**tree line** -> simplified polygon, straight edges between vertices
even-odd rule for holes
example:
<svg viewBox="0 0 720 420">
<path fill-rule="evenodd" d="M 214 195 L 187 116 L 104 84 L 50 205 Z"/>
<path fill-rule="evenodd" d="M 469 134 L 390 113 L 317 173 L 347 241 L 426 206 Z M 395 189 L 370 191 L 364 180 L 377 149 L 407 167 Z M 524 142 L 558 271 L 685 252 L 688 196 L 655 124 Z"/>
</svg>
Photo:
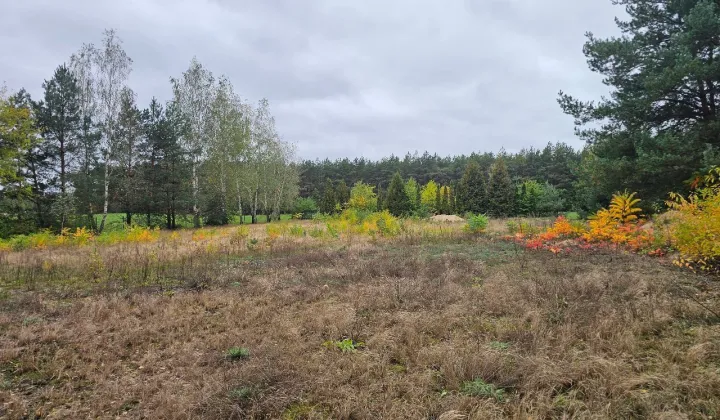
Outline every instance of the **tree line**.
<svg viewBox="0 0 720 420">
<path fill-rule="evenodd" d="M 583 153 L 563 143 L 549 144 L 543 149 L 528 148 L 514 154 L 502 151 L 498 154 L 488 153 L 441 157 L 436 154 L 407 154 L 403 159 L 393 156 L 376 161 L 368 160 L 363 158 L 330 160 L 306 160 L 300 164 L 300 196 L 316 199 L 320 212 L 333 213 L 348 201 L 349 187 L 360 181 L 371 185 L 378 196 L 381 210 L 389 195 L 397 174 L 404 183 L 410 206 L 406 213 L 419 215 L 437 213 L 485 213 L 505 216 L 519 214 L 531 215 L 552 213 L 578 208 L 592 207 L 596 203 L 580 203 L 585 198 L 577 193 L 578 175 Z M 400 192 L 396 185 L 394 193 Z"/>
<path fill-rule="evenodd" d="M 350 189 L 343 179 L 335 182 L 327 178 L 319 204 L 311 197 L 299 199 L 299 213 L 306 214 L 318 211 L 328 214 L 338 213 L 349 207 L 357 209 L 358 205 L 350 206 L 354 197 L 363 197 L 362 202 L 374 204 L 360 206 L 363 210 L 370 211 L 387 210 L 395 216 L 408 216 L 425 217 L 435 214 L 483 214 L 501 217 L 520 215 L 538 216 L 543 215 L 554 215 L 568 208 L 561 190 L 548 183 L 541 184 L 533 180 L 517 183 L 512 180 L 504 159 L 498 158 L 486 172 L 475 159 L 468 162 L 460 179 L 445 186 L 431 179 L 423 185 L 412 177 L 404 179 L 399 171 L 394 174 L 386 190 L 378 189 L 374 186 L 358 180 Z"/>
<path fill-rule="evenodd" d="M 87 226 L 99 232 L 105 229 L 109 213 L 123 212 L 125 223 L 141 222 L 151 226 L 178 227 L 181 218 L 191 216 L 194 226 L 205 224 L 225 224 L 238 215 L 249 214 L 254 223 L 260 213 L 272 219 L 293 205 L 298 189 L 298 171 L 294 146 L 280 139 L 267 99 L 261 100 L 254 106 L 242 100 L 226 76 L 216 77 L 195 58 L 179 77 L 171 79 L 173 98 L 165 103 L 153 98 L 145 109 L 138 106 L 135 93 L 127 84 L 133 61 L 126 53 L 116 32 L 107 30 L 100 45 L 85 44 L 43 84 L 43 99 L 33 100 L 24 88 L 10 95 L 5 88 L 0 97 L 0 129 L 1 147 L 0 236 L 48 228 L 60 230 L 66 227 Z"/>
<path fill-rule="evenodd" d="M 479 212 L 500 215 L 525 214 L 550 214 L 568 210 L 592 212 L 608 204 L 614 192 L 637 191 L 648 211 L 661 209 L 670 192 L 687 193 L 703 174 L 720 164 L 720 66 L 720 5 L 714 0 L 665 1 L 619 0 L 630 19 L 616 21 L 623 35 L 600 40 L 590 32 L 583 50 L 591 70 L 602 75 L 611 94 L 597 101 L 582 101 L 560 91 L 558 101 L 563 111 L 575 119 L 577 134 L 587 143 L 582 152 L 562 143 L 510 153 L 483 153 L 446 157 L 426 153 L 380 159 L 307 160 L 296 165 L 294 147 L 280 139 L 266 100 L 253 107 L 239 99 L 227 78 L 216 78 L 195 59 L 180 77 L 171 79 L 174 98 L 163 105 L 155 99 L 144 110 L 137 107 L 133 91 L 125 85 L 133 65 L 114 31 L 107 31 L 101 46 L 85 45 L 43 85 L 44 99 L 34 102 L 25 91 L 0 95 L 0 235 L 47 227 L 60 228 L 85 224 L 102 231 L 108 212 L 123 212 L 127 223 L 142 215 L 148 223 L 177 227 L 176 217 L 191 215 L 196 226 L 202 223 L 225 223 L 238 214 L 267 214 L 271 219 L 292 206 L 297 193 L 304 198 L 303 209 L 313 209 L 310 197 L 323 212 L 334 212 L 353 199 L 353 190 L 376 193 L 375 208 L 398 205 L 396 213 Z"/>
<path fill-rule="evenodd" d="M 387 188 L 395 172 L 425 185 L 431 180 L 444 185 L 459 184 L 469 161 L 475 161 L 486 176 L 496 159 L 503 159 L 513 184 L 521 191 L 516 194 L 515 211 L 520 214 L 561 209 L 592 212 L 607 205 L 614 193 L 627 190 L 636 192 L 642 197 L 645 212 L 662 210 L 670 192 L 688 193 L 704 174 L 720 164 L 720 16 L 720 3 L 715 0 L 618 0 L 614 2 L 624 7 L 629 19 L 616 21 L 622 36 L 602 39 L 590 34 L 583 48 L 590 70 L 603 76 L 611 94 L 596 101 L 583 101 L 560 91 L 558 101 L 563 111 L 575 119 L 576 134 L 587 143 L 581 152 L 563 144 L 551 145 L 542 150 L 528 149 L 515 154 L 472 154 L 468 156 L 441 157 L 427 153 L 388 158 L 377 161 L 354 159 L 304 161 L 301 166 L 300 194 L 305 197 L 322 198 L 329 182 L 351 185 L 362 179 L 374 186 L 380 194 Z"/>
</svg>

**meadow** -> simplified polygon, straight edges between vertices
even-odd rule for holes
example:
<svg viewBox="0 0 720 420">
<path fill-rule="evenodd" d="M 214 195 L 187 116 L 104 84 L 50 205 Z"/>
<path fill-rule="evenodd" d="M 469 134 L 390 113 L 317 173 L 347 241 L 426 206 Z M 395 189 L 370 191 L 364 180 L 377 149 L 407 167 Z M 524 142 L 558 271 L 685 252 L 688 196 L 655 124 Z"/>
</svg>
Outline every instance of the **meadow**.
<svg viewBox="0 0 720 420">
<path fill-rule="evenodd" d="M 120 230 L 124 229 L 126 216 L 124 213 L 108 213 L 106 220 L 106 230 Z M 177 223 L 180 228 L 193 228 L 193 220 L 192 215 L 181 215 L 178 219 Z M 136 223 L 142 226 L 146 225 L 145 221 L 146 219 L 144 215 L 135 215 L 133 223 Z M 235 215 L 231 217 L 230 224 L 241 224 L 241 216 Z M 257 215 L 257 223 L 267 223 L 267 215 Z M 244 215 L 242 218 L 242 223 L 246 224 L 250 224 L 252 221 L 251 215 Z M 291 220 L 291 214 L 283 214 L 279 217 L 283 220 Z M 96 226 L 101 223 L 102 215 L 95 215 Z M 164 223 L 164 219 L 159 219 L 160 224 Z"/>
<path fill-rule="evenodd" d="M 651 257 L 613 248 L 574 249 L 560 254 L 504 238 L 515 225 L 548 228 L 552 220 L 492 220 L 483 234 L 467 232 L 463 224 L 405 220 L 396 225 L 379 217 L 374 225 L 303 221 L 170 232 L 140 229 L 117 240 L 75 239 L 14 251 L 5 249 L 0 256 L 0 373 L 0 416 L 6 418 L 94 418 L 381 419 L 606 418 L 711 419 L 720 415 L 720 286 L 717 281 L 674 266 L 670 257 Z"/>
</svg>

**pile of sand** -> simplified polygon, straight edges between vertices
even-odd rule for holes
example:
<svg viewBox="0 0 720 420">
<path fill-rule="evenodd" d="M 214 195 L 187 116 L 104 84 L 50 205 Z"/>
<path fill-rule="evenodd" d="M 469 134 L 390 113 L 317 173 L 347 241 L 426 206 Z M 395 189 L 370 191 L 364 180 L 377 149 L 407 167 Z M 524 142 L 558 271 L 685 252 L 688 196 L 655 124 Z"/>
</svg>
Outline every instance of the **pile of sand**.
<svg viewBox="0 0 720 420">
<path fill-rule="evenodd" d="M 462 218 L 458 216 L 454 215 L 437 215 L 430 218 L 430 220 L 434 222 L 447 222 L 451 223 L 460 222 L 464 222 L 466 221 Z"/>
</svg>

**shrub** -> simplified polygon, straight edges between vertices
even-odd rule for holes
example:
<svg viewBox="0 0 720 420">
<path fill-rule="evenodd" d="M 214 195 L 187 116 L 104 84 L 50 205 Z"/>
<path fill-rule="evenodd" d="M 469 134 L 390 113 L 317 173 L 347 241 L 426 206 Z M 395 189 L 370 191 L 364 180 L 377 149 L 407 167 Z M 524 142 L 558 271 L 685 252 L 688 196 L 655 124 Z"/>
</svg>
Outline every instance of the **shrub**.
<svg viewBox="0 0 720 420">
<path fill-rule="evenodd" d="M 302 226 L 298 225 L 291 225 L 289 229 L 289 233 L 291 236 L 300 237 L 305 236 L 305 231 Z"/>
<path fill-rule="evenodd" d="M 127 230 L 125 239 L 129 242 L 152 242 L 158 239 L 159 233 L 159 229 L 152 230 L 148 228 L 135 225 L 131 227 Z"/>
<path fill-rule="evenodd" d="M 7 242 L 10 248 L 14 251 L 19 251 L 30 248 L 31 244 L 30 237 L 26 235 L 17 235 L 10 238 Z"/>
<path fill-rule="evenodd" d="M 579 221 L 582 219 L 579 213 L 575 212 L 566 212 L 564 216 L 565 216 L 565 218 L 571 221 Z"/>
<path fill-rule="evenodd" d="M 702 188 L 696 189 L 687 199 L 678 194 L 672 194 L 668 206 L 675 211 L 674 222 L 670 224 L 670 241 L 682 256 L 675 263 L 679 265 L 702 271 L 720 271 L 720 184 L 715 177 L 720 178 L 720 168 L 714 168 L 705 178 L 705 183 Z"/>
<path fill-rule="evenodd" d="M 320 238 L 324 235 L 324 231 L 322 228 L 318 227 L 313 227 L 308 233 L 310 237 L 315 238 Z"/>
<path fill-rule="evenodd" d="M 559 189 L 552 185 L 546 182 L 542 187 L 541 193 L 537 202 L 537 210 L 539 214 L 548 215 L 556 215 L 565 208 L 565 200 L 563 197 L 564 190 Z"/>
<path fill-rule="evenodd" d="M 613 196 L 608 210 L 611 217 L 621 223 L 629 223 L 638 220 L 638 215 L 641 211 L 641 209 L 635 206 L 642 200 L 635 198 L 636 192 L 630 193 L 626 191 L 623 193 L 618 193 Z"/>
<path fill-rule="evenodd" d="M 33 234 L 28 237 L 29 241 L 29 246 L 33 248 L 41 249 L 56 243 L 55 237 L 49 230 L 46 230 Z"/>
<path fill-rule="evenodd" d="M 73 241 L 78 245 L 86 245 L 93 237 L 92 232 L 88 230 L 84 227 L 78 227 L 73 235 Z"/>
<path fill-rule="evenodd" d="M 480 233 L 484 232 L 488 225 L 490 219 L 486 215 L 482 214 L 476 214 L 478 215 L 473 215 L 468 218 L 466 228 L 469 232 L 476 233 Z"/>
<path fill-rule="evenodd" d="M 354 210 L 371 212 L 377 210 L 378 199 L 373 186 L 364 183 L 360 181 L 358 181 L 351 190 L 348 205 L 349 208 Z"/>
<path fill-rule="evenodd" d="M 295 204 L 294 213 L 300 214 L 302 219 L 312 219 L 313 217 L 319 210 L 318 204 L 316 202 L 313 198 L 298 198 Z"/>
<path fill-rule="evenodd" d="M 266 225 L 266 232 L 269 238 L 274 239 L 284 235 L 284 234 L 288 232 L 288 228 L 287 225 L 279 223 L 270 223 Z"/>
<path fill-rule="evenodd" d="M 516 221 L 512 220 L 508 220 L 506 224 L 509 233 L 512 235 L 519 233 L 519 225 Z"/>
<path fill-rule="evenodd" d="M 231 360 L 236 360 L 248 358 L 250 355 L 249 349 L 242 347 L 232 347 L 226 351 L 226 357 Z"/>
<path fill-rule="evenodd" d="M 242 225 L 244 226 L 241 226 L 237 227 L 234 233 L 235 236 L 240 239 L 244 239 L 248 237 L 250 232 L 250 231 L 249 227 Z"/>
<path fill-rule="evenodd" d="M 367 221 L 374 225 L 382 236 L 395 236 L 399 234 L 401 230 L 401 226 L 398 219 L 391 214 L 387 209 L 384 212 L 374 213 L 368 217 Z"/>
</svg>

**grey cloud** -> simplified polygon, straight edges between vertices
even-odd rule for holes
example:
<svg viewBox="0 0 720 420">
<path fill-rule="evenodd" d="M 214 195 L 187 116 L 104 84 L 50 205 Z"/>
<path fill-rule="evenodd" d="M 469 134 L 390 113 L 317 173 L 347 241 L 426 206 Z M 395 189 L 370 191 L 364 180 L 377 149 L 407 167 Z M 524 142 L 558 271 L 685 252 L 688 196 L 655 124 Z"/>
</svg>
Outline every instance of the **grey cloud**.
<svg viewBox="0 0 720 420">
<path fill-rule="evenodd" d="M 116 28 L 135 64 L 130 83 L 142 104 L 151 98 L 170 99 L 169 76 L 179 76 L 194 55 L 218 76 L 225 73 L 244 97 L 252 102 L 268 97 L 282 137 L 297 144 L 302 158 L 403 155 L 414 150 L 453 154 L 544 146 L 547 142 L 563 141 L 581 147 L 581 143 L 573 136 L 571 119 L 562 114 L 555 101 L 559 89 L 594 99 L 607 92 L 597 76 L 588 71 L 581 50 L 586 30 L 603 36 L 616 34 L 613 17 L 624 12 L 607 1 L 547 0 L 470 0 L 447 2 L 428 0 L 368 0 L 363 2 L 270 0 L 266 1 L 137 0 L 125 2 L 81 0 L 55 1 L 28 0 L 6 4 L 0 19 L 0 47 L 5 54 L 0 66 L 0 80 L 6 80 L 10 89 L 26 88 L 36 97 L 41 96 L 41 83 L 84 42 L 99 42 L 103 28 Z"/>
</svg>

